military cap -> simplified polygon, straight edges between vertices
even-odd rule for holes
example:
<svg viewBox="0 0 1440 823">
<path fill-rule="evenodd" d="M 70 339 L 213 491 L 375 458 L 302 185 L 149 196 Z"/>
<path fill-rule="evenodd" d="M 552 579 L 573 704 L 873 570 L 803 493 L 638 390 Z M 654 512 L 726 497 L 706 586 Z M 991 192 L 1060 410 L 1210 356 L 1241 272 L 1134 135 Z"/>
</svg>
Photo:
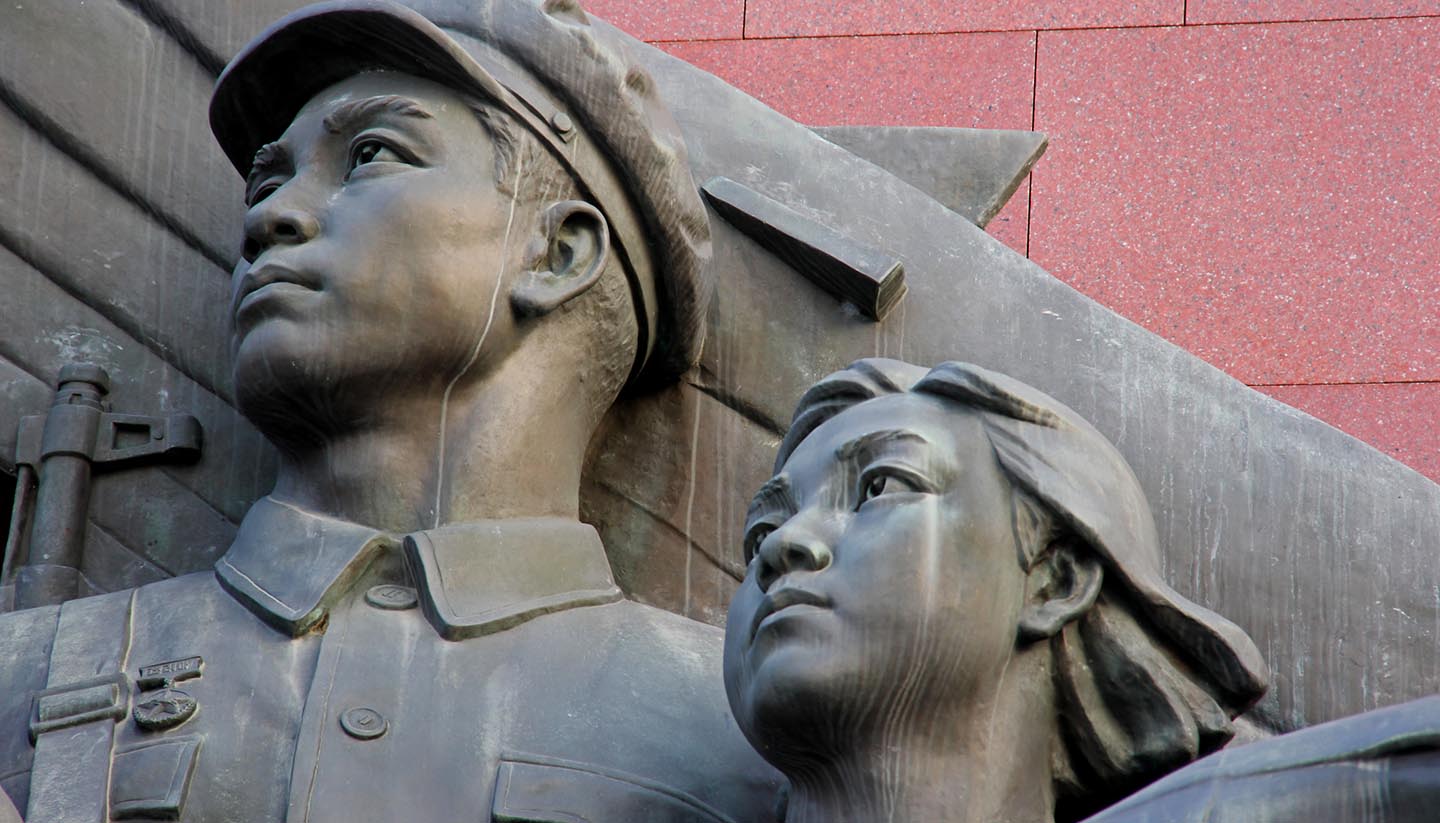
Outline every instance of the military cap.
<svg viewBox="0 0 1440 823">
<path fill-rule="evenodd" d="M 615 248 L 631 284 L 641 338 L 630 382 L 658 383 L 675 378 L 696 363 L 703 340 L 705 315 L 712 288 L 707 270 L 710 253 L 709 221 L 690 173 L 680 129 L 659 99 L 652 77 L 630 56 L 625 36 L 612 26 L 591 18 L 572 0 L 413 0 L 407 6 L 388 0 L 339 0 L 307 6 L 277 21 L 239 52 L 220 75 L 210 106 L 211 129 L 231 163 L 244 176 L 257 149 L 280 135 L 311 96 L 361 70 L 390 69 L 432 79 L 500 106 L 537 136 L 608 219 Z"/>
</svg>

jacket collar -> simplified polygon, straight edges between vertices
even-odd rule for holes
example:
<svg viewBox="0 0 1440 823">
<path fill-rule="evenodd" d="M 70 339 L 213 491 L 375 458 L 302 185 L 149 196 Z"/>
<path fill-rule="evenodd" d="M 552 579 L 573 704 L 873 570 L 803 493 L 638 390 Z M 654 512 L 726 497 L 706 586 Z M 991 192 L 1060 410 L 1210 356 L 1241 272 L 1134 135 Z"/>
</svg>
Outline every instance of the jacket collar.
<svg viewBox="0 0 1440 823">
<path fill-rule="evenodd" d="M 407 535 L 404 546 L 406 565 L 417 584 L 420 604 L 433 627 L 446 639 L 457 640 L 499 632 L 547 613 L 583 606 L 613 602 L 623 597 L 615 583 L 601 542 L 594 527 L 561 517 L 486 521 L 458 524 Z"/>
<path fill-rule="evenodd" d="M 620 600 L 623 596 L 613 580 L 601 541 L 592 526 L 561 518 L 533 518 L 462 523 L 410 534 L 404 538 L 404 560 L 426 618 L 443 638 L 456 640 L 498 632 L 547 613 Z M 223 588 L 260 618 L 294 637 L 313 628 L 346 596 L 379 558 L 396 553 L 401 542 L 392 535 L 364 526 L 310 512 L 267 496 L 256 502 L 242 522 L 235 541 L 214 569 Z"/>
<path fill-rule="evenodd" d="M 395 539 L 375 529 L 310 512 L 267 496 L 257 501 L 243 519 L 233 544 L 216 565 L 216 574 L 225 589 L 260 618 L 294 637 L 315 626 L 385 550 L 395 545 Z"/>
</svg>

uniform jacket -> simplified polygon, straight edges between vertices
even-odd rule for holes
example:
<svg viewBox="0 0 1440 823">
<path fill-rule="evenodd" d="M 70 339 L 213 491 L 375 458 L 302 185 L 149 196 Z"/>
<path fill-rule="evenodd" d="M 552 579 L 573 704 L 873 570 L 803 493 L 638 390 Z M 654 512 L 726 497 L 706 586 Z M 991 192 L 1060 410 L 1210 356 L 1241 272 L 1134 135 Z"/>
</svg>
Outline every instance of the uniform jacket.
<svg viewBox="0 0 1440 823">
<path fill-rule="evenodd" d="M 1085 823 L 1432 823 L 1440 818 L 1440 695 L 1372 711 L 1212 754 L 1171 774 Z"/>
<path fill-rule="evenodd" d="M 268 498 L 256 503 L 217 569 L 52 607 L 0 616 L 0 660 L 10 661 L 0 680 L 0 783 L 30 821 L 165 818 L 189 821 L 736 821 L 773 820 L 779 777 L 748 747 L 727 710 L 721 671 L 721 631 L 621 597 L 594 529 L 572 521 L 547 519 L 468 523 L 395 538 L 361 526 L 314 515 Z"/>
</svg>

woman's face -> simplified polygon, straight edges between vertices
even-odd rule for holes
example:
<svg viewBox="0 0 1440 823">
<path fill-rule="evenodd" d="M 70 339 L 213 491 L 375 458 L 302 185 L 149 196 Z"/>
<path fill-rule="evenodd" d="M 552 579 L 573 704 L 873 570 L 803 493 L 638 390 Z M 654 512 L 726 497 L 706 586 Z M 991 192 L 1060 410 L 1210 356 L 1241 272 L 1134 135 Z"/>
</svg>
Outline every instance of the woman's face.
<svg viewBox="0 0 1440 823">
<path fill-rule="evenodd" d="M 730 607 L 725 650 L 725 676 L 732 709 L 752 743 L 774 761 L 784 762 L 788 740 L 813 755 L 817 747 L 846 744 L 906 722 L 926 723 L 949 705 L 969 702 L 996 686 L 1014 647 L 1025 586 L 1012 524 L 1011 491 L 977 413 L 925 394 L 899 394 L 866 401 L 825 422 L 798 446 L 779 473 L 761 489 L 749 510 L 746 535 L 747 574 Z"/>
</svg>

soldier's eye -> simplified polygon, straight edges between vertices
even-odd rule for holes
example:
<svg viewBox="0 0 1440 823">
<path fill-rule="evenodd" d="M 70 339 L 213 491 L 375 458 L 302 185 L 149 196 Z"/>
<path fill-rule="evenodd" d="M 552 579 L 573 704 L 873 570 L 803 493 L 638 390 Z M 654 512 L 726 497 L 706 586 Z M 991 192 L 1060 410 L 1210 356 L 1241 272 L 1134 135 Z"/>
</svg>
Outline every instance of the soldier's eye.
<svg viewBox="0 0 1440 823">
<path fill-rule="evenodd" d="M 349 165 L 351 171 L 365 164 L 380 162 L 392 162 L 403 163 L 408 161 L 401 154 L 380 140 L 374 139 L 366 139 L 358 141 L 352 148 Z"/>
<path fill-rule="evenodd" d="M 245 199 L 245 203 L 247 207 L 251 207 L 264 200 L 280 188 L 280 181 L 270 181 L 255 187 L 248 193 Z"/>
</svg>

